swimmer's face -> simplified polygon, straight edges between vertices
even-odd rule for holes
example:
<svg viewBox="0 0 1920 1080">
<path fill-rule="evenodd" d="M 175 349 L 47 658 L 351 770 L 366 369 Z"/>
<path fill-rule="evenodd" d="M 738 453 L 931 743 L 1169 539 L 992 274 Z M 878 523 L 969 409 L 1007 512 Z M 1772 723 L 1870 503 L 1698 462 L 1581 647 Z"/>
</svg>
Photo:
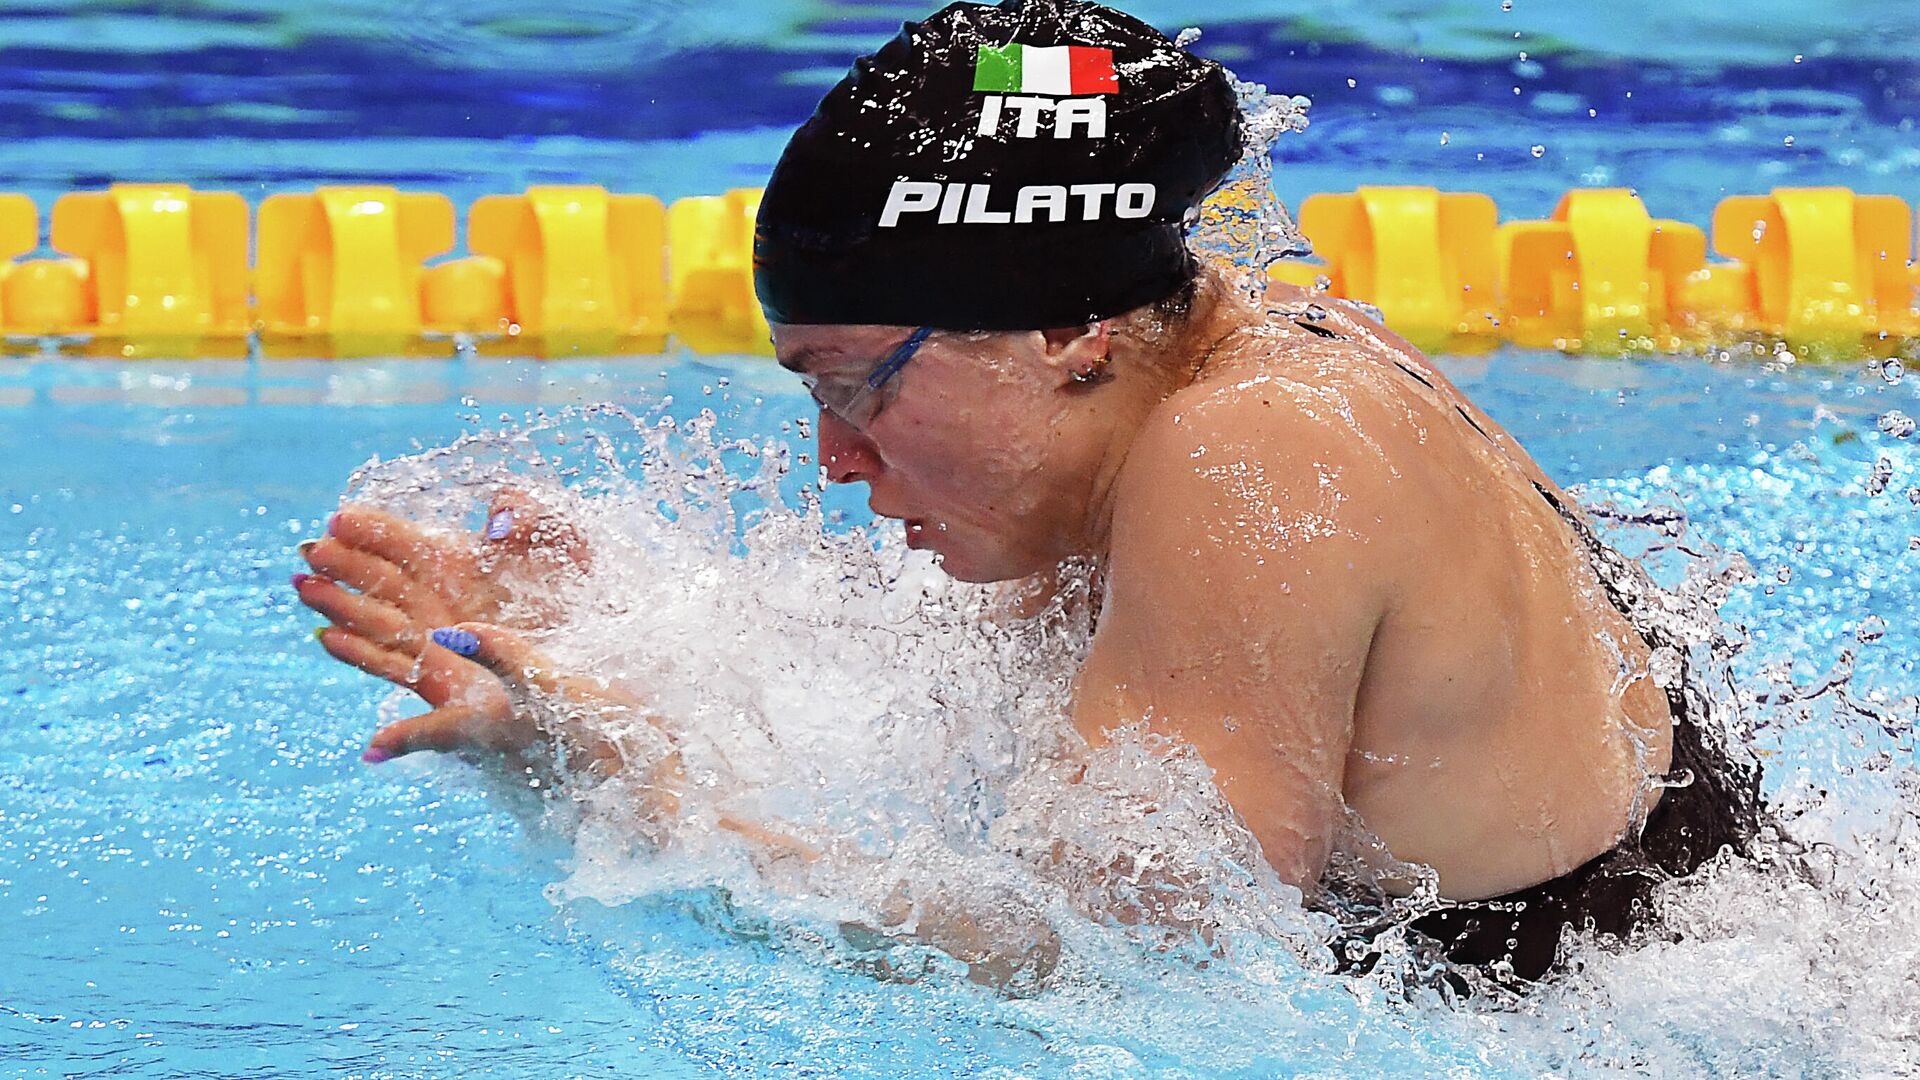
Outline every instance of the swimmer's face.
<svg viewBox="0 0 1920 1080">
<path fill-rule="evenodd" d="M 880 391 L 859 395 L 865 378 L 911 335 L 912 327 L 775 325 L 772 332 L 779 362 L 811 380 L 821 407 L 818 427 L 819 459 L 832 483 L 867 482 L 874 513 L 906 523 L 908 545 L 935 551 L 947 573 L 966 581 L 998 581 L 1030 576 L 1083 549 L 1097 448 L 1080 430 L 1070 372 L 1085 365 L 1092 350 L 1107 346 L 1103 335 L 1030 332 L 979 335 L 936 331 Z"/>
</svg>

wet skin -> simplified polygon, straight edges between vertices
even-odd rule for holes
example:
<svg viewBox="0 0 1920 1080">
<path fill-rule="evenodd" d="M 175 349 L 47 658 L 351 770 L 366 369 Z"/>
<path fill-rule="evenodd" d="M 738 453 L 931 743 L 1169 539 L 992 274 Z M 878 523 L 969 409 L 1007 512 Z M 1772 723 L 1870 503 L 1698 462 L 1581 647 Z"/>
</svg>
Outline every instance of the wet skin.
<svg viewBox="0 0 1920 1080">
<path fill-rule="evenodd" d="M 1330 308 L 1318 334 L 1252 304 L 1213 294 L 1167 356 L 1123 333 L 998 335 L 983 342 L 938 334 L 905 372 L 895 400 L 862 428 L 822 413 L 820 458 L 831 480 L 868 483 L 874 512 L 908 521 L 910 540 L 937 553 L 950 574 L 978 582 L 1041 577 L 1064 556 L 1091 555 L 1103 565 L 1104 588 L 1093 647 L 1077 683 L 1074 722 L 1091 744 L 1136 718 L 1196 747 L 1282 877 L 1310 890 L 1323 872 L 1349 805 L 1396 858 L 1436 868 L 1442 895 L 1463 900 L 1497 895 L 1556 877 L 1610 848 L 1658 799 L 1646 778 L 1665 770 L 1672 748 L 1666 697 L 1643 676 L 1621 679 L 1621 663 L 1644 673 L 1647 648 L 1604 597 L 1571 530 L 1532 485 L 1560 494 L 1522 449 L 1413 349 L 1358 313 Z M 860 375 L 908 332 L 901 327 L 776 327 L 781 362 L 819 375 Z M 1113 377 L 1089 388 L 1069 378 L 1105 354 Z M 1305 294 L 1276 287 L 1268 306 L 1303 306 Z"/>
<path fill-rule="evenodd" d="M 1090 743 L 1135 720 L 1194 745 L 1282 878 L 1311 890 L 1343 835 L 1344 803 L 1397 858 L 1435 867 L 1442 895 L 1463 901 L 1508 892 L 1561 874 L 1613 846 L 1658 795 L 1645 781 L 1668 766 L 1671 724 L 1664 697 L 1642 673 L 1647 650 L 1601 593 L 1575 537 L 1531 483 L 1557 491 L 1521 449 L 1412 349 L 1360 315 L 1329 306 L 1325 336 L 1212 287 L 1187 323 L 1162 338 L 1134 332 L 1137 316 L 1110 326 L 982 337 L 936 333 L 858 427 L 827 411 L 819 419 L 820 462 L 830 480 L 867 483 L 874 512 L 907 522 L 909 543 L 932 550 L 950 575 L 970 581 L 1010 583 L 1009 596 L 1036 603 L 1062 558 L 1088 556 L 1102 567 L 1097 633 L 1077 683 L 1073 721 Z M 568 546 L 566 529 L 531 507 L 507 541 L 443 537 L 367 508 L 346 507 L 307 557 L 317 574 L 296 584 L 302 599 L 334 624 L 321 641 L 334 657 L 417 690 L 434 710 L 378 732 L 369 751 L 376 758 L 428 748 L 538 753 L 545 735 L 515 707 L 515 681 L 564 678 L 495 619 L 504 603 L 487 555 L 493 545 L 538 575 L 578 573 L 585 555 Z M 777 327 L 781 363 L 826 380 L 859 380 L 912 330 L 908 327 Z M 471 661 L 426 640 L 428 629 L 462 622 L 484 645 Z M 619 691 L 588 680 L 568 680 L 583 701 Z M 1072 378 L 1104 361 L 1108 377 L 1088 385 Z M 1280 289 L 1267 304 L 1298 305 L 1305 297 Z"/>
</svg>

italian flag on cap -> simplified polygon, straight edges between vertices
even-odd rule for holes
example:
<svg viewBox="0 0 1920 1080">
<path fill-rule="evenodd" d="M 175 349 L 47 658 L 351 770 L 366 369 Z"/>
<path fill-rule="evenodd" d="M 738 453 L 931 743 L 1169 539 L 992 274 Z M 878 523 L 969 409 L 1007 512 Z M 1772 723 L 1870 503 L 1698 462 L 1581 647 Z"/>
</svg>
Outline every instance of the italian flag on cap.
<svg viewBox="0 0 1920 1080">
<path fill-rule="evenodd" d="M 979 47 L 973 89 L 981 92 L 1069 96 L 1118 93 L 1118 82 L 1111 49 L 1081 46 L 1040 47 L 1012 44 L 1001 48 Z"/>
</svg>

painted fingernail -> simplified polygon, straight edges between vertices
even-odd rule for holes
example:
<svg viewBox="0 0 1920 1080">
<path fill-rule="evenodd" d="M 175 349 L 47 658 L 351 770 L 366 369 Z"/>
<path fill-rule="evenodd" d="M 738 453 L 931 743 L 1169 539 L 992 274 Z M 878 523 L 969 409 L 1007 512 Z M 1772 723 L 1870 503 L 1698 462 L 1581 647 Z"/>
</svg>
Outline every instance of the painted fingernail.
<svg viewBox="0 0 1920 1080">
<path fill-rule="evenodd" d="M 327 535 L 331 536 L 336 534 L 341 515 L 337 512 L 329 517 L 327 522 L 326 531 Z"/>
<path fill-rule="evenodd" d="M 297 589 L 311 577 L 309 574 L 296 572 L 290 576 L 290 581 L 293 587 Z"/>
<path fill-rule="evenodd" d="M 315 640 L 324 642 L 325 634 L 332 628 L 328 626 L 324 626 L 315 629 L 312 634 Z"/>
<path fill-rule="evenodd" d="M 433 629 L 431 636 L 433 642 L 461 656 L 472 657 L 479 651 L 480 643 L 476 635 L 468 631 L 453 627 Z"/>
<path fill-rule="evenodd" d="M 389 760 L 394 756 L 391 751 L 377 747 L 370 747 L 361 754 L 361 760 L 368 764 L 378 764 Z"/>
<path fill-rule="evenodd" d="M 317 544 L 319 540 L 315 538 L 301 541 L 296 548 L 297 552 L 303 557 L 309 554 Z"/>
<path fill-rule="evenodd" d="M 509 509 L 503 509 L 492 516 L 485 531 L 485 538 L 490 541 L 498 541 L 504 539 L 510 534 L 514 521 L 514 513 Z"/>
</svg>

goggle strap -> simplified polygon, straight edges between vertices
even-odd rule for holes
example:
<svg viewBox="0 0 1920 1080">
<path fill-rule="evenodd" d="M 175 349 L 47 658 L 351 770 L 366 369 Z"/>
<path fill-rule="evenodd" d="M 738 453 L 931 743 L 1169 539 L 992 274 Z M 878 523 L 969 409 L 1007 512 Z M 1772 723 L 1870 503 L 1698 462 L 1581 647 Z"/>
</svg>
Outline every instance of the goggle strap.
<svg viewBox="0 0 1920 1080">
<path fill-rule="evenodd" d="M 924 326 L 917 329 L 878 366 L 867 376 L 866 383 L 869 390 L 877 390 L 893 377 L 915 354 L 921 346 L 934 331 L 933 327 Z"/>
</svg>

